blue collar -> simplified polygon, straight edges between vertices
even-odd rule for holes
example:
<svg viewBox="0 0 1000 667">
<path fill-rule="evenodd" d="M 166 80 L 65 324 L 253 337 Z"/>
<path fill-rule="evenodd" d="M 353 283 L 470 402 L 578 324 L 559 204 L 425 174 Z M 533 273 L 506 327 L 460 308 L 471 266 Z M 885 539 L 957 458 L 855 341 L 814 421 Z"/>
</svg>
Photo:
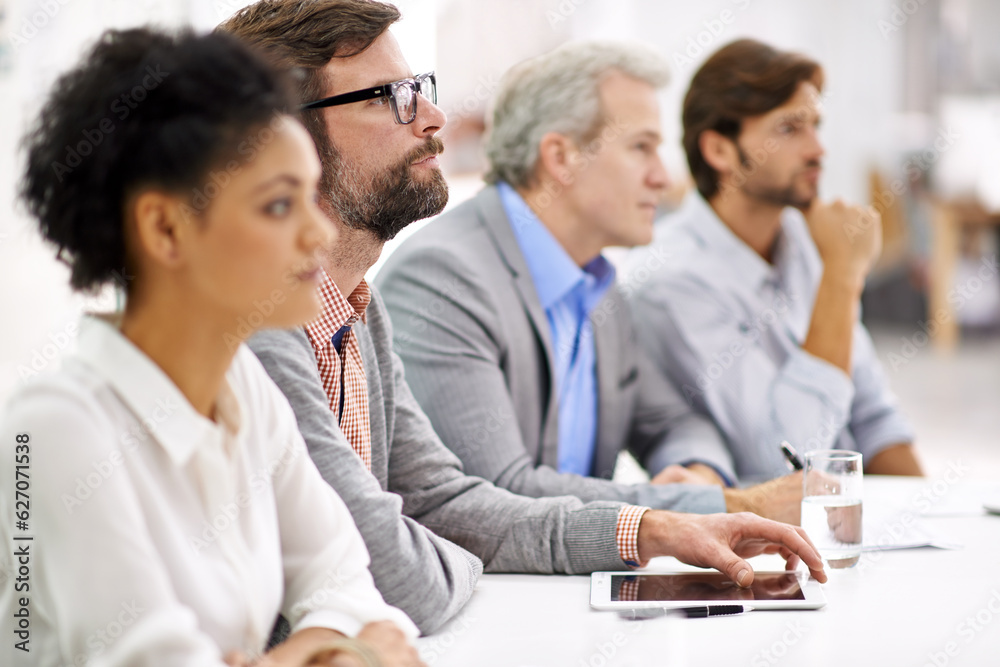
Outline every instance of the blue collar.
<svg viewBox="0 0 1000 667">
<path fill-rule="evenodd" d="M 615 279 L 615 268 L 600 254 L 581 269 L 570 257 L 566 251 L 518 193 L 506 182 L 498 182 L 497 188 L 502 204 L 531 275 L 542 307 L 547 310 L 561 301 L 581 284 L 586 285 L 585 309 L 589 312 Z"/>
</svg>

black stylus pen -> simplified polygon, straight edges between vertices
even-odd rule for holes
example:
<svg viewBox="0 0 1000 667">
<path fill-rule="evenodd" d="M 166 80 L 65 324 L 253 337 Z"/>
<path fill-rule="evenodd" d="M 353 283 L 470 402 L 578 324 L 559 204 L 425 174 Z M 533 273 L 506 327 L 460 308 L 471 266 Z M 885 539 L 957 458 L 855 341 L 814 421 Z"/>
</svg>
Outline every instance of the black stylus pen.
<svg viewBox="0 0 1000 667">
<path fill-rule="evenodd" d="M 689 618 L 700 618 L 713 616 L 740 614 L 753 608 L 742 605 L 709 605 L 703 606 L 678 608 L 674 607 L 658 607 L 628 610 L 618 613 L 623 619 L 636 621 L 652 619 L 667 616 L 682 614 Z"/>
<path fill-rule="evenodd" d="M 779 446 L 786 460 L 797 472 L 804 468 L 802 461 L 795 449 L 786 441 L 782 441 Z"/>
<path fill-rule="evenodd" d="M 699 618 L 715 616 L 741 614 L 747 609 L 742 605 L 713 605 L 709 606 L 683 608 L 682 610 L 688 618 Z"/>
</svg>

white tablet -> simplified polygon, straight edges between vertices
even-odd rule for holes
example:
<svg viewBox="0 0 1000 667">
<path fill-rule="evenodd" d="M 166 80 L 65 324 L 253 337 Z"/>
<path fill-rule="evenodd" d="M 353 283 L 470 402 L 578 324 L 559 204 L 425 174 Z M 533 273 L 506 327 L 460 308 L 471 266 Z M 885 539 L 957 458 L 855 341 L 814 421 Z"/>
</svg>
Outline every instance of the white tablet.
<svg viewBox="0 0 1000 667">
<path fill-rule="evenodd" d="M 819 583 L 805 572 L 756 572 L 753 584 L 748 588 L 740 588 L 723 574 L 714 571 L 662 574 L 623 572 L 596 572 L 592 574 L 591 591 L 591 607 L 595 609 L 614 610 L 687 608 L 720 605 L 743 605 L 746 610 L 801 609 L 815 609 L 825 606 L 826 600 Z"/>
</svg>

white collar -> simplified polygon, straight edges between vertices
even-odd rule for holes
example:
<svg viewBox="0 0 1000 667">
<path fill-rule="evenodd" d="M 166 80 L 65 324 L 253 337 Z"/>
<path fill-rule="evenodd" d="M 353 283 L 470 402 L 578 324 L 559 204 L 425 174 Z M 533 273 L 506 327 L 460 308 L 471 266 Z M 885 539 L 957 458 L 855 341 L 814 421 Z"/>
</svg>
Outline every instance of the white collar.
<svg viewBox="0 0 1000 667">
<path fill-rule="evenodd" d="M 176 465 L 183 467 L 203 441 L 219 439 L 223 428 L 236 435 L 240 429 L 242 412 L 239 399 L 229 386 L 229 371 L 216 400 L 216 423 L 197 412 L 177 386 L 153 361 L 122 334 L 119 328 L 121 315 L 87 315 L 81 322 L 76 358 L 104 378 L 118 397 L 144 426 L 146 430 L 164 449 Z"/>
</svg>

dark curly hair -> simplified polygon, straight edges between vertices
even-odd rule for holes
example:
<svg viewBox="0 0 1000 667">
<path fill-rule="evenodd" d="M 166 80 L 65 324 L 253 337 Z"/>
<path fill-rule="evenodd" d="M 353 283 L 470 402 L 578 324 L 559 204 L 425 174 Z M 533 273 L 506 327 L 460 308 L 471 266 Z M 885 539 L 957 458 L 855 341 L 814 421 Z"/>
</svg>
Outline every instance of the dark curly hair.
<svg viewBox="0 0 1000 667">
<path fill-rule="evenodd" d="M 18 192 L 30 214 L 37 218 L 42 236 L 58 248 L 57 257 L 71 266 L 71 284 L 76 290 L 95 289 L 128 270 L 134 270 L 125 248 L 126 202 L 134 195 L 151 187 L 189 197 L 205 180 L 210 170 L 234 155 L 241 140 L 282 113 L 289 113 L 294 107 L 294 93 L 284 77 L 234 37 L 223 34 L 197 35 L 189 31 L 168 33 L 148 28 L 106 31 L 77 67 L 59 77 L 36 122 L 23 139 L 28 163 Z"/>
</svg>

